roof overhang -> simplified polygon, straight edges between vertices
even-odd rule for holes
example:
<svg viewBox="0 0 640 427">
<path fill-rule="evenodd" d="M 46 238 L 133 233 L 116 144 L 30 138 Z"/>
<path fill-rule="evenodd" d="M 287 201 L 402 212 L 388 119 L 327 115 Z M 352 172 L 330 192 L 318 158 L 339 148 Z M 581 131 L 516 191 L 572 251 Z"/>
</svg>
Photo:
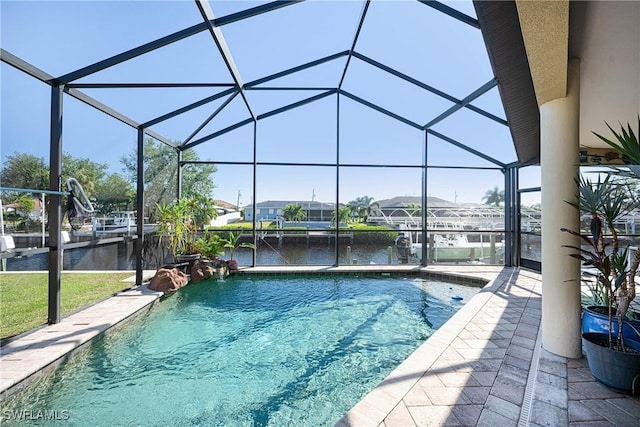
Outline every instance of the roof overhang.
<svg viewBox="0 0 640 427">
<path fill-rule="evenodd" d="M 609 148 L 593 135 L 594 131 L 603 134 L 609 134 L 607 123 L 618 129 L 621 125 L 634 124 L 640 112 L 640 33 L 640 2 L 618 1 L 590 2 L 561 0 L 549 2 L 519 1 L 473 1 L 496 79 L 520 164 L 539 164 L 540 126 L 539 105 L 566 96 L 568 58 L 580 59 L 580 146 L 590 148 Z"/>
<path fill-rule="evenodd" d="M 540 115 L 535 90 L 524 41 L 517 7 L 515 1 L 474 1 L 474 5 L 493 71 L 498 81 L 498 86 L 506 116 L 514 143 L 517 156 L 521 165 L 538 164 L 540 160 Z"/>
</svg>

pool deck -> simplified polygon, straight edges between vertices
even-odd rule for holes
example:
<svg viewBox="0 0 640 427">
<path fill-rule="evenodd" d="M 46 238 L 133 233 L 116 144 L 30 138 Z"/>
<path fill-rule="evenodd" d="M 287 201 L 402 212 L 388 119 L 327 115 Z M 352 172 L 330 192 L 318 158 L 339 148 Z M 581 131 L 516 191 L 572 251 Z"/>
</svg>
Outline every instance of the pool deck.
<svg viewBox="0 0 640 427">
<path fill-rule="evenodd" d="M 539 329 L 541 314 L 541 276 L 528 270 L 485 266 L 430 266 L 422 270 L 444 275 L 452 274 L 486 279 L 489 283 L 383 381 L 337 422 L 337 426 L 380 426 L 384 427 L 441 426 L 635 426 L 640 425 L 640 398 L 617 394 L 596 382 L 591 375 L 584 359 L 568 359 L 554 355 L 541 348 Z M 33 380 L 51 372 L 72 354 L 85 348 L 97 336 L 115 329 L 133 316 L 147 311 L 162 296 L 142 286 L 119 294 L 64 318 L 59 324 L 46 326 L 20 336 L 0 348 L 0 400 L 22 388 Z M 374 271 L 368 266 L 343 267 L 271 267 L 243 269 L 244 273 L 256 274 L 327 272 L 354 273 Z M 378 266 L 374 272 L 416 272 L 417 267 Z"/>
</svg>

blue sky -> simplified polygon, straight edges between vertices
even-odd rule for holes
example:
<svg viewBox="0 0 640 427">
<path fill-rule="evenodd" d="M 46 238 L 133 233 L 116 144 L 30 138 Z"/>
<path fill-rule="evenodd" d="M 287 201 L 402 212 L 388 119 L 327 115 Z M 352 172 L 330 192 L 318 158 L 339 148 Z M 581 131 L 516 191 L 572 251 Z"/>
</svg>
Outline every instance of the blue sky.
<svg viewBox="0 0 640 427">
<path fill-rule="evenodd" d="M 56 77 L 203 21 L 194 1 L 0 1 L 1 47 Z M 316 102 L 258 122 L 257 159 L 261 162 L 334 163 L 339 156 L 340 163 L 421 165 L 423 155 L 424 133 L 345 97 L 340 97 L 338 121 L 336 94 Z M 480 31 L 416 1 L 372 1 L 355 51 L 461 99 L 493 77 Z M 311 0 L 220 27 L 245 83 L 350 48 L 364 2 Z M 256 200 L 289 199 L 335 201 L 335 180 L 340 179 L 340 203 L 367 194 L 377 200 L 404 195 L 420 195 L 421 169 L 342 167 L 338 177 L 334 167 L 285 167 L 264 165 L 257 168 Z M 204 32 L 82 79 L 77 83 L 196 82 L 233 82 L 208 33 Z M 1 63 L 1 160 L 16 152 L 29 152 L 48 159 L 49 87 Z M 108 163 L 111 172 L 121 172 L 120 158 L 134 150 L 137 131 L 67 96 L 64 100 L 63 150 L 75 156 Z M 350 93 L 422 125 L 452 106 L 451 102 L 353 58 L 342 87 Z M 221 88 L 161 89 L 109 89 L 82 89 L 87 94 L 141 123 L 218 92 Z M 507 128 L 464 107 L 432 129 L 506 163 L 517 160 Z M 458 169 L 429 169 L 427 194 L 453 201 L 479 203 L 486 190 L 504 185 L 500 171 L 469 171 Z M 252 161 L 253 125 L 247 125 L 194 148 L 202 160 Z M 252 200 L 252 166 L 220 165 L 214 178 L 217 188 L 212 196 L 235 203 L 240 191 L 242 205 Z M 337 87 L 347 58 L 342 58 L 266 83 L 264 87 Z M 184 141 L 226 98 L 222 99 L 151 127 L 155 131 L 172 140 Z M 430 165 L 490 167 L 494 165 L 430 135 L 427 154 Z M 254 114 L 260 114 L 322 92 L 309 90 L 250 90 L 245 92 Z M 203 136 L 250 117 L 239 95 L 195 137 Z M 212 9 L 218 18 L 263 3 L 245 1 L 213 1 Z M 504 119 L 496 87 L 473 102 L 476 106 Z M 471 2 L 454 1 L 447 4 L 475 18 Z M 538 185 L 535 170 L 530 185 Z"/>
</svg>

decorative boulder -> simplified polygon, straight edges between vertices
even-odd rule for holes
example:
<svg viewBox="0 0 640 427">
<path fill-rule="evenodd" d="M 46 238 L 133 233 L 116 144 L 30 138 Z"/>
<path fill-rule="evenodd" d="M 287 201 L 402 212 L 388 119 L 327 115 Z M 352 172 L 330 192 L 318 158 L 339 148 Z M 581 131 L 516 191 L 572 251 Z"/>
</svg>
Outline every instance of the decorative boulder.
<svg viewBox="0 0 640 427">
<path fill-rule="evenodd" d="M 154 291 L 160 291 L 166 294 L 176 291 L 188 283 L 187 275 L 175 268 L 160 268 L 150 282 L 147 288 Z"/>
<path fill-rule="evenodd" d="M 239 267 L 237 260 L 231 259 L 226 261 L 227 266 L 229 270 L 233 271 L 237 271 Z"/>
<path fill-rule="evenodd" d="M 197 283 L 201 281 L 205 280 L 211 277 L 214 270 L 212 266 L 210 260 L 202 259 L 195 262 L 191 269 L 190 279 L 192 283 Z"/>
<path fill-rule="evenodd" d="M 190 278 L 191 283 L 197 283 L 210 278 L 213 273 L 213 268 L 209 265 L 204 265 L 201 263 L 195 263 L 191 270 Z"/>
<path fill-rule="evenodd" d="M 191 270 L 191 282 L 196 283 L 211 278 L 221 279 L 229 275 L 229 272 L 226 263 L 218 259 L 211 260 L 207 259 L 201 259 L 194 264 Z"/>
</svg>

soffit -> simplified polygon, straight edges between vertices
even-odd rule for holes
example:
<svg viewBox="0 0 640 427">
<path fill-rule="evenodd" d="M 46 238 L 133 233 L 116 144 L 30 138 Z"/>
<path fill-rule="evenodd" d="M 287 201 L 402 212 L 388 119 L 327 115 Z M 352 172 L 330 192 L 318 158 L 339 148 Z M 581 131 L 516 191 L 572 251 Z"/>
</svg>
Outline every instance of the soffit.
<svg viewBox="0 0 640 427">
<path fill-rule="evenodd" d="M 517 0 L 516 3 L 525 47 L 538 104 L 541 105 L 552 100 L 565 97 L 567 88 L 567 76 L 569 25 L 569 1 L 556 1 L 538 2 Z"/>
<path fill-rule="evenodd" d="M 567 25 L 567 2 L 519 2 L 507 1 L 502 2 L 476 1 L 474 3 L 494 72 L 499 82 L 499 89 L 520 162 L 526 164 L 539 162 L 539 104 L 564 95 L 563 82 L 566 88 L 566 68 L 563 64 L 570 58 L 580 58 L 580 146 L 606 148 L 607 146 L 593 135 L 593 131 L 603 134 L 610 134 L 605 122 L 619 129 L 619 123 L 635 125 L 640 109 L 640 8 L 640 2 L 616 1 L 568 2 L 569 21 Z M 565 53 L 560 55 L 561 45 L 565 45 Z M 548 43 L 551 52 L 544 53 Z M 546 31 L 551 35 L 534 34 Z M 553 34 L 558 38 L 558 43 L 554 43 Z M 558 28 L 554 28 L 552 22 L 556 22 Z"/>
<path fill-rule="evenodd" d="M 528 61 L 515 2 L 511 1 L 474 1 L 476 12 L 490 60 L 494 73 L 499 83 L 498 86 L 507 119 L 515 146 L 519 162 L 524 165 L 539 163 L 540 155 L 540 138 L 539 111 Z"/>
</svg>

